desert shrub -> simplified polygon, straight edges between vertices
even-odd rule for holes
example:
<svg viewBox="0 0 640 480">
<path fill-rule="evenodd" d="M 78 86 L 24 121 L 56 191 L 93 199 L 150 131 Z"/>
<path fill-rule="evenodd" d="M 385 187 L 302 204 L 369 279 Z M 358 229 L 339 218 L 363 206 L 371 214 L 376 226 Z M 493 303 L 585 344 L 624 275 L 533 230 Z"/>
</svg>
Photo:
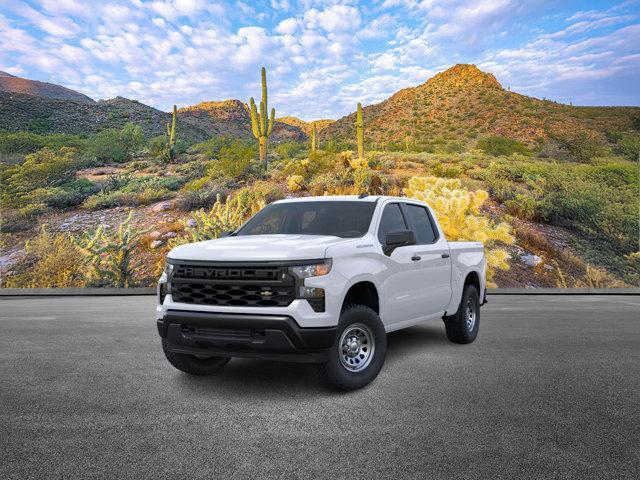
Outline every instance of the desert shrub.
<svg viewBox="0 0 640 480">
<path fill-rule="evenodd" d="M 477 144 L 479 148 L 487 154 L 494 156 L 507 156 L 516 153 L 525 155 L 529 154 L 529 150 L 521 143 L 516 140 L 504 137 L 494 136 L 486 137 L 479 139 Z"/>
<path fill-rule="evenodd" d="M 37 217 L 47 211 L 47 206 L 42 203 L 32 203 L 16 209 L 7 209 L 3 207 L 0 213 L 0 233 L 11 233 L 31 229 L 37 222 Z"/>
<path fill-rule="evenodd" d="M 249 187 L 245 187 L 237 190 L 232 194 L 235 198 L 242 206 L 247 207 L 258 204 L 265 203 L 270 203 L 285 198 L 286 192 L 278 185 L 268 181 L 256 181 Z"/>
<path fill-rule="evenodd" d="M 83 208 L 89 210 L 96 210 L 127 206 L 132 207 L 142 206 L 146 205 L 170 198 L 174 195 L 171 191 L 165 188 L 156 188 L 148 187 L 138 191 L 117 190 L 108 192 L 104 191 L 89 197 L 81 204 Z"/>
<path fill-rule="evenodd" d="M 75 158 L 76 150 L 64 147 L 57 151 L 46 148 L 26 156 L 24 162 L 5 169 L 0 174 L 0 201 L 4 207 L 19 207 L 31 203 L 30 198 L 32 191 L 39 188 L 46 188 L 59 186 L 74 179 L 75 173 L 82 165 Z"/>
<path fill-rule="evenodd" d="M 26 257 L 22 264 L 18 266 L 18 272 L 8 277 L 4 286 L 10 288 L 49 288 L 80 287 L 84 286 L 84 267 L 77 248 L 69 235 L 63 234 L 52 234 L 43 227 L 33 239 L 27 241 L 25 245 Z"/>
<path fill-rule="evenodd" d="M 434 174 L 439 177 L 452 178 L 457 178 L 465 171 L 461 166 L 441 163 L 434 165 L 432 170 Z"/>
<path fill-rule="evenodd" d="M 225 198 L 228 192 L 223 190 L 204 188 L 206 189 L 181 191 L 176 199 L 175 207 L 180 210 L 185 211 L 191 211 L 211 207 L 215 202 L 217 198 Z"/>
<path fill-rule="evenodd" d="M 523 219 L 532 220 L 536 219 L 539 209 L 539 202 L 529 194 L 524 194 L 516 193 L 513 199 L 507 200 L 504 202 L 508 213 L 515 216 Z"/>
<path fill-rule="evenodd" d="M 194 153 L 200 153 L 210 159 L 214 158 L 218 158 L 219 153 L 222 148 L 226 148 L 230 147 L 233 143 L 235 141 L 233 137 L 227 136 L 215 136 L 210 139 L 204 142 L 194 145 L 192 149 Z"/>
<path fill-rule="evenodd" d="M 154 157 L 158 157 L 164 154 L 167 142 L 165 135 L 160 135 L 153 137 L 149 140 L 148 145 L 149 154 Z"/>
<path fill-rule="evenodd" d="M 36 189 L 32 191 L 30 197 L 32 201 L 45 204 L 49 207 L 62 209 L 72 207 L 80 204 L 88 197 L 98 192 L 97 185 L 86 179 L 77 179 L 66 183 L 58 187 L 49 187 Z"/>
<path fill-rule="evenodd" d="M 133 212 L 132 210 L 125 220 L 115 229 L 111 229 L 100 226 L 96 230 L 89 232 L 74 240 L 75 245 L 88 272 L 88 278 L 92 286 L 110 286 L 124 288 L 135 286 L 135 273 L 142 265 L 142 261 L 133 259 L 133 254 L 147 230 L 136 229 L 131 224 Z"/>
<path fill-rule="evenodd" d="M 274 150 L 278 156 L 282 159 L 292 159 L 301 155 L 307 151 L 308 147 L 305 143 L 297 142 L 284 142 L 276 145 Z"/>
<path fill-rule="evenodd" d="M 3 132 L 0 132 L 0 153 L 19 153 L 24 154 L 33 153 L 45 147 L 54 150 L 58 150 L 63 147 L 69 147 L 81 150 L 86 147 L 86 139 L 77 135 L 59 134 L 41 135 L 34 133 L 22 131 L 14 132 Z"/>
<path fill-rule="evenodd" d="M 496 160 L 486 168 L 471 171 L 471 176 L 486 182 L 493 197 L 500 202 L 512 201 L 509 208 L 518 210 L 520 203 L 527 202 L 523 207 L 525 213 L 530 216 L 532 207 L 534 218 L 564 226 L 582 233 L 595 240 L 599 239 L 625 255 L 637 247 L 638 210 L 640 206 L 638 195 L 638 173 L 634 165 L 625 161 L 589 164 L 550 162 L 529 162 L 513 157 L 507 160 Z"/>
<path fill-rule="evenodd" d="M 414 177 L 409 180 L 408 185 L 404 190 L 405 195 L 428 203 L 436 212 L 440 225 L 448 239 L 452 241 L 479 241 L 484 243 L 487 261 L 487 282 L 489 286 L 494 286 L 492 279 L 496 269 L 509 269 L 507 261 L 509 255 L 505 250 L 498 247 L 499 244 L 511 244 L 516 240 L 511 232 L 511 227 L 506 223 L 497 224 L 480 213 L 480 208 L 488 198 L 488 192 L 481 190 L 473 192 L 463 189 L 460 179 L 445 179 L 434 177 Z"/>
<path fill-rule="evenodd" d="M 88 153 L 102 163 L 112 161 L 119 162 L 123 162 L 127 160 L 140 149 L 143 143 L 144 139 L 140 126 L 128 122 L 121 130 L 111 129 L 103 130 L 91 136 L 88 143 Z"/>
<path fill-rule="evenodd" d="M 640 160 L 640 134 L 624 134 L 617 140 L 615 148 L 617 152 L 632 160 Z"/>
<path fill-rule="evenodd" d="M 558 139 L 567 150 L 572 158 L 578 161 L 587 162 L 600 155 L 603 153 L 603 148 L 599 140 L 593 136 L 583 132 L 578 132 L 574 134 L 564 136 Z"/>
<path fill-rule="evenodd" d="M 232 178 L 238 178 L 246 171 L 252 161 L 256 156 L 257 151 L 255 145 L 235 139 L 229 146 L 225 146 L 221 148 L 218 154 L 218 160 L 209 164 L 208 171 L 212 177 L 218 172 L 224 176 Z"/>
</svg>

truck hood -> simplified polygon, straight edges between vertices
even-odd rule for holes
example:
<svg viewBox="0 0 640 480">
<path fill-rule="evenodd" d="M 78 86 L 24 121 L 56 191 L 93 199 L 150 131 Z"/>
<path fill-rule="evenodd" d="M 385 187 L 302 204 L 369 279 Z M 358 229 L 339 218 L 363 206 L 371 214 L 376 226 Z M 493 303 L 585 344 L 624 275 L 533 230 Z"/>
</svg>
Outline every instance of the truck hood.
<svg viewBox="0 0 640 480">
<path fill-rule="evenodd" d="M 346 239 L 333 236 L 295 235 L 258 235 L 254 236 L 227 237 L 219 239 L 182 245 L 175 248 L 169 252 L 168 258 L 175 260 L 226 261 L 277 261 L 317 259 L 324 258 L 327 247 L 346 241 Z"/>
</svg>

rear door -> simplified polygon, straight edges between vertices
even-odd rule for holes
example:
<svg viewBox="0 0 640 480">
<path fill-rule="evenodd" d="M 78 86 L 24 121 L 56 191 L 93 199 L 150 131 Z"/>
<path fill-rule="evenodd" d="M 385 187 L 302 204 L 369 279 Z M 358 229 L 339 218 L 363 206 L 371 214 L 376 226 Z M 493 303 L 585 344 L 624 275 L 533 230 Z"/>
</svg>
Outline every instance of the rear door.
<svg viewBox="0 0 640 480">
<path fill-rule="evenodd" d="M 385 297 L 382 319 L 386 327 L 399 323 L 406 322 L 420 318 L 423 314 L 424 308 L 420 278 L 422 274 L 417 264 L 412 258 L 414 246 L 396 247 L 391 254 L 386 257 L 387 270 L 383 285 L 383 290 Z M 378 240 L 382 246 L 386 245 L 386 236 L 390 231 L 408 230 L 409 226 L 399 202 L 392 202 L 384 205 L 378 229 Z"/>
<path fill-rule="evenodd" d="M 448 243 L 444 237 L 440 234 L 429 209 L 423 205 L 404 202 L 402 206 L 404 215 L 410 227 L 415 233 L 417 244 L 411 247 L 405 247 L 411 249 L 411 256 L 419 273 L 419 296 L 423 299 L 420 303 L 423 309 L 423 316 L 427 316 L 444 311 L 449 303 L 451 295 L 451 258 Z"/>
</svg>

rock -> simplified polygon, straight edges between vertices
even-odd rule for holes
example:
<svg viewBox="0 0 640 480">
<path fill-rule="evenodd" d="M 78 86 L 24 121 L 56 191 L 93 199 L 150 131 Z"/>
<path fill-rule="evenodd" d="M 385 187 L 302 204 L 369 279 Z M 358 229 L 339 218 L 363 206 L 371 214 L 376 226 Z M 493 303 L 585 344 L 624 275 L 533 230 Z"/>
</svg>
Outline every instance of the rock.
<svg viewBox="0 0 640 480">
<path fill-rule="evenodd" d="M 191 228 L 193 228 L 197 226 L 197 224 L 196 220 L 192 219 L 189 219 L 187 222 L 187 226 Z"/>
<path fill-rule="evenodd" d="M 150 248 L 155 249 L 161 246 L 164 242 L 161 240 L 154 240 L 154 241 L 150 243 Z"/>
<path fill-rule="evenodd" d="M 555 269 L 555 267 L 553 265 L 545 264 L 544 267 L 545 270 L 551 271 Z"/>
<path fill-rule="evenodd" d="M 177 233 L 170 231 L 171 232 L 166 232 L 163 236 L 165 239 L 174 238 L 177 236 Z"/>
<path fill-rule="evenodd" d="M 149 235 L 151 238 L 155 239 L 159 238 L 162 234 L 161 232 L 156 230 L 156 231 L 151 232 Z"/>
<path fill-rule="evenodd" d="M 168 201 L 163 201 L 156 204 L 152 207 L 152 211 L 155 212 L 162 212 L 173 209 L 174 203 L 173 201 L 166 200 Z"/>
<path fill-rule="evenodd" d="M 536 255 L 532 254 L 525 254 L 527 255 L 522 255 L 520 256 L 520 260 L 527 265 L 531 267 L 535 267 L 542 262 L 542 258 Z"/>
</svg>

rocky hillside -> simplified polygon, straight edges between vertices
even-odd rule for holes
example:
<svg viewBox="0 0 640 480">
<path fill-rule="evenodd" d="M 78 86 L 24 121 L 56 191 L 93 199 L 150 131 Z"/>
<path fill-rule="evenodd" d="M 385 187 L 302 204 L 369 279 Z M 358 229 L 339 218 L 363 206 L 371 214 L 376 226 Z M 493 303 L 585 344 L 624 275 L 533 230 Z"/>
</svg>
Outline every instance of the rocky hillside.
<svg viewBox="0 0 640 480">
<path fill-rule="evenodd" d="M 366 140 L 375 145 L 383 145 L 393 142 L 410 142 L 426 144 L 436 140 L 455 140 L 469 143 L 481 136 L 502 136 L 511 138 L 532 146 L 551 137 L 559 138 L 583 133 L 589 137 L 603 139 L 605 129 L 629 130 L 640 116 L 640 107 L 575 107 L 525 96 L 504 89 L 493 75 L 480 71 L 475 65 L 459 64 L 433 77 L 421 85 L 399 91 L 383 102 L 365 107 L 363 111 Z M 355 135 L 354 130 L 355 112 L 336 121 L 322 131 L 321 138 L 333 138 L 353 142 Z"/>
<path fill-rule="evenodd" d="M 226 135 L 249 140 L 253 138 L 251 127 L 250 113 L 247 105 L 239 100 L 231 100 L 203 102 L 193 106 L 183 108 L 178 110 L 179 118 L 185 119 L 202 130 L 208 132 L 208 136 L 214 135 Z M 276 120 L 271 139 L 276 142 L 289 141 L 302 141 L 306 139 L 305 132 L 299 127 Z"/>
<path fill-rule="evenodd" d="M 89 104 L 94 103 L 94 100 L 83 94 L 59 85 L 22 78 L 11 75 L 5 72 L 0 71 L 0 92 L 4 92 L 10 94 L 24 94 L 33 95 L 44 98 L 59 100 L 65 100 Z"/>
<path fill-rule="evenodd" d="M 89 103 L 49 98 L 26 94 L 0 92 L 0 130 L 18 131 L 25 130 L 41 133 L 89 134 L 108 128 L 120 128 L 129 121 L 139 125 L 147 137 L 164 134 L 166 124 L 171 118 L 170 114 L 153 108 L 136 101 L 121 97 Z M 183 138 L 198 142 L 208 137 L 207 132 L 185 120 L 178 125 L 179 134 Z"/>
<path fill-rule="evenodd" d="M 147 137 L 164 134 L 166 123 L 170 121 L 170 114 L 136 101 L 121 97 L 97 102 L 82 94 L 61 86 L 14 77 L 0 71 L 0 130 L 17 131 L 24 130 L 40 133 L 90 134 L 108 128 L 120 128 L 129 121 L 140 126 Z M 178 136 L 192 143 L 203 141 L 214 135 L 225 135 L 246 139 L 252 139 L 250 116 L 247 105 L 238 100 L 205 102 L 179 110 Z M 302 141 L 306 139 L 304 131 L 297 126 L 277 121 L 271 139 L 276 142 L 293 140 Z"/>
</svg>

